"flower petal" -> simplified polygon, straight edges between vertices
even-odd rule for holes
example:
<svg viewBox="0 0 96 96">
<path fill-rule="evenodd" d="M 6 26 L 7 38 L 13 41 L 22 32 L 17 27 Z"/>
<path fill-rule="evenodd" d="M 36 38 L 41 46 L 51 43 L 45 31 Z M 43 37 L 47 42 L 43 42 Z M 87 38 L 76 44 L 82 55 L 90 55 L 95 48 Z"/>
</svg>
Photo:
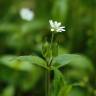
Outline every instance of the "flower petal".
<svg viewBox="0 0 96 96">
<path fill-rule="evenodd" d="M 59 27 L 62 29 L 66 27 L 64 26 Z"/>
<path fill-rule="evenodd" d="M 57 25 L 59 28 L 61 25 L 60 21 Z"/>
<path fill-rule="evenodd" d="M 67 31 L 65 29 L 61 29 L 61 31 Z"/>
<path fill-rule="evenodd" d="M 65 26 L 61 26 L 61 22 L 54 21 L 54 22 L 51 20 L 49 20 L 50 25 L 51 27 L 51 31 L 61 32 L 65 31 Z"/>
<path fill-rule="evenodd" d="M 58 27 L 58 22 L 56 21 L 55 20 L 54 24 L 57 29 Z"/>
<path fill-rule="evenodd" d="M 50 25 L 53 29 L 54 27 L 54 22 L 51 20 L 49 20 Z"/>
</svg>

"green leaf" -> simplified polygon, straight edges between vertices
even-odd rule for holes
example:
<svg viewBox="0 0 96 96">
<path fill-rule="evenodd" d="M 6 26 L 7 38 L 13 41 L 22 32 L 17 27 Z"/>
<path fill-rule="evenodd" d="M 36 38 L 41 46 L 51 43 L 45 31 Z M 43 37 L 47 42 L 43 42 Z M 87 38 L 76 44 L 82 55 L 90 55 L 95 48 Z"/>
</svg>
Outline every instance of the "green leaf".
<svg viewBox="0 0 96 96">
<path fill-rule="evenodd" d="M 29 89 L 34 87 L 43 74 L 44 72 L 43 68 L 44 70 L 46 66 L 46 62 L 42 59 L 40 57 L 34 56 L 3 56 L 2 58 L 1 56 L 0 65 L 0 80 L 3 80 L 9 82 L 9 83 L 14 84 L 20 86 L 21 89 L 25 90 L 29 90 Z"/>
<path fill-rule="evenodd" d="M 68 65 L 71 61 L 71 57 L 72 58 L 71 54 L 66 54 L 58 56 L 53 59 L 52 65 L 58 68 L 59 68 L 66 65 L 67 63 Z"/>
<path fill-rule="evenodd" d="M 90 60 L 86 57 L 82 55 L 70 54 L 63 54 L 65 55 L 57 56 L 58 57 L 54 58 L 53 63 L 52 63 L 54 67 L 58 68 L 63 67 L 64 68 L 63 73 L 64 77 L 67 82 L 73 83 L 76 82 L 74 83 L 83 82 L 85 86 L 89 79 L 89 77 L 94 71 L 94 69 Z"/>
<path fill-rule="evenodd" d="M 75 68 L 82 69 L 86 70 L 84 69 L 92 71 L 93 69 L 92 63 L 86 56 L 73 54 L 72 53 L 71 58 L 70 66 L 73 66 Z"/>
<path fill-rule="evenodd" d="M 27 71 L 31 71 L 33 66 L 34 66 L 34 64 L 44 68 L 46 68 L 46 64 L 44 60 L 39 57 L 35 56 L 5 56 L 1 57 L 1 58 L 0 62 L 1 60 L 1 64 L 3 64 L 11 68 L 18 70 Z"/>
<path fill-rule="evenodd" d="M 43 59 L 38 56 L 20 56 L 20 57 L 23 61 L 26 60 L 27 62 L 27 59 L 30 63 L 38 66 L 46 69 L 48 68 L 46 63 Z"/>
<path fill-rule="evenodd" d="M 58 96 L 58 94 L 62 86 L 64 86 L 64 82 L 65 84 L 64 79 L 62 74 L 58 69 L 54 68 L 53 67 L 54 71 L 54 79 L 52 85 L 52 89 L 51 96 Z"/>
<path fill-rule="evenodd" d="M 72 85 L 65 84 L 67 85 L 62 86 L 59 92 L 58 96 L 69 96 L 69 94 L 72 89 Z"/>
<path fill-rule="evenodd" d="M 52 63 L 54 64 L 52 65 L 58 68 L 63 67 L 66 65 L 68 65 L 74 68 L 82 69 L 91 70 L 92 72 L 93 68 L 91 61 L 86 57 L 82 55 L 70 54 L 63 54 L 65 55 L 61 55 L 54 58 Z"/>
</svg>

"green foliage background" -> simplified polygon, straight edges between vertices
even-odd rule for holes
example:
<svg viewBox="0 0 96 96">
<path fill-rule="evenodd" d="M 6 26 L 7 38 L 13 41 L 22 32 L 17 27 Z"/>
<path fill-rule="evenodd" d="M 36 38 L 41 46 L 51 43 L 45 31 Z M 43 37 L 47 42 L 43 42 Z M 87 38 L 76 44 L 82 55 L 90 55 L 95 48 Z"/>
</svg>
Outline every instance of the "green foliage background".
<svg viewBox="0 0 96 96">
<path fill-rule="evenodd" d="M 46 87 L 45 89 L 46 83 L 46 70 L 43 68 L 37 65 L 30 65 L 31 63 L 35 63 L 41 65 L 46 63 L 40 58 L 43 58 L 41 51 L 42 49 L 42 43 L 46 40 L 50 41 L 51 36 L 49 24 L 49 19 L 51 19 L 62 22 L 62 24 L 66 26 L 66 32 L 58 34 L 59 33 L 56 34 L 55 39 L 55 40 L 59 42 L 59 54 L 69 53 L 74 54 L 72 53 L 81 54 L 79 55 L 72 55 L 72 61 L 68 66 L 69 60 L 67 63 L 67 59 L 71 56 L 66 57 L 65 55 L 64 57 L 66 59 L 61 58 L 61 57 L 56 59 L 58 64 L 56 65 L 57 67 L 59 63 L 66 64 L 61 68 L 60 66 L 59 70 L 63 73 L 63 79 L 59 77 L 61 73 L 59 73 L 57 69 L 53 75 L 53 71 L 52 74 L 52 79 L 51 77 L 52 85 L 52 96 L 96 96 L 96 71 L 95 73 L 96 63 L 96 12 L 96 0 L 0 0 L 0 92 L 1 96 L 46 96 Z M 35 16 L 33 20 L 28 22 L 24 20 L 20 17 L 19 13 L 22 8 L 28 8 L 32 9 L 35 14 Z M 32 55 L 34 55 L 34 59 L 31 58 Z M 63 85 L 63 80 L 64 80 L 65 83 Z M 55 87 L 53 86 L 55 83 Z"/>
</svg>

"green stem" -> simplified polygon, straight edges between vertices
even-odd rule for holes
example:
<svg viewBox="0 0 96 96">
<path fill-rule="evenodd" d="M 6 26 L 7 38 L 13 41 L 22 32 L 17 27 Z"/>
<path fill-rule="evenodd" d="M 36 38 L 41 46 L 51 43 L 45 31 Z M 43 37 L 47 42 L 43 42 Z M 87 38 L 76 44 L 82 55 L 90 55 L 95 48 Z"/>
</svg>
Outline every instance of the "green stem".
<svg viewBox="0 0 96 96">
<path fill-rule="evenodd" d="M 47 71 L 46 69 L 45 80 L 45 90 L 46 88 L 45 92 L 46 90 L 45 96 L 51 96 L 51 92 L 50 87 L 51 89 L 50 84 L 50 69 L 48 69 Z"/>
<path fill-rule="evenodd" d="M 52 31 L 52 34 L 50 46 L 51 55 L 50 59 L 48 63 L 48 66 L 52 66 L 51 65 L 53 59 L 52 52 L 53 51 L 52 48 L 54 37 L 54 33 Z"/>
<path fill-rule="evenodd" d="M 50 77 L 51 65 L 53 58 L 52 53 L 51 54 L 50 60 L 47 62 L 47 67 L 49 67 L 49 69 L 47 71 L 47 96 L 51 96 L 51 89 L 49 88 L 51 88 L 50 84 L 51 82 Z M 54 33 L 52 33 L 51 41 L 50 46 L 50 51 L 52 52 L 52 48 L 54 37 Z"/>
<path fill-rule="evenodd" d="M 52 46 L 54 37 L 54 33 L 52 32 L 51 42 L 50 47 L 51 50 L 52 48 Z"/>
<path fill-rule="evenodd" d="M 51 96 L 50 84 L 50 68 L 48 71 L 47 77 L 48 75 L 48 83 L 47 81 L 48 87 L 47 85 L 48 89 L 48 94 L 46 95 Z"/>
</svg>

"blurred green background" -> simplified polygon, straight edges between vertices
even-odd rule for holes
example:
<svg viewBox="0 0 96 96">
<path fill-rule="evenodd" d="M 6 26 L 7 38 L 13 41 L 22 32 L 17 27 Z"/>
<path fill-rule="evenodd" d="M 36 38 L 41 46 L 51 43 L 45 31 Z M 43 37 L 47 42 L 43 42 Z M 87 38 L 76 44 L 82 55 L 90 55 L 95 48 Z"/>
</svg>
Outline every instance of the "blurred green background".
<svg viewBox="0 0 96 96">
<path fill-rule="evenodd" d="M 11 68 L 10 61 L 9 63 L 10 55 L 15 60 L 15 56 L 36 55 L 42 57 L 42 43 L 46 40 L 50 42 L 50 38 L 51 36 L 49 22 L 50 19 L 62 22 L 62 23 L 66 28 L 66 32 L 58 34 L 58 32 L 56 35 L 54 39 L 58 41 L 59 45 L 59 54 L 68 53 L 82 54 L 81 55 L 81 57 L 76 58 L 71 66 L 75 66 L 77 68 L 70 68 L 70 66 L 66 66 L 62 69 L 60 69 L 64 74 L 65 81 L 68 81 L 69 86 L 68 84 L 67 88 L 66 86 L 60 91 L 58 96 L 96 96 L 96 76 L 95 72 L 96 64 L 96 14 L 96 0 L 0 0 L 0 62 L 3 61 L 4 64 L 0 63 L 0 92 L 1 96 L 46 96 L 45 87 L 45 83 L 43 82 L 46 82 L 44 72 L 45 70 L 42 68 L 34 66 L 31 67 L 33 68 L 30 73 L 30 71 L 25 68 L 29 66 L 25 66 L 24 70 L 18 69 L 15 65 L 15 68 Z M 73 81 L 77 83 L 72 87 L 70 92 L 69 92 L 71 84 L 73 84 Z M 90 73 L 87 69 L 87 68 L 91 68 L 92 66 L 92 69 Z M 23 63 L 26 63 L 26 60 L 22 60 Z M 27 11 L 29 13 L 26 13 L 26 9 Z M 9 66 L 7 65 L 5 64 L 9 64 Z M 53 74 L 52 77 L 53 79 Z"/>
</svg>

